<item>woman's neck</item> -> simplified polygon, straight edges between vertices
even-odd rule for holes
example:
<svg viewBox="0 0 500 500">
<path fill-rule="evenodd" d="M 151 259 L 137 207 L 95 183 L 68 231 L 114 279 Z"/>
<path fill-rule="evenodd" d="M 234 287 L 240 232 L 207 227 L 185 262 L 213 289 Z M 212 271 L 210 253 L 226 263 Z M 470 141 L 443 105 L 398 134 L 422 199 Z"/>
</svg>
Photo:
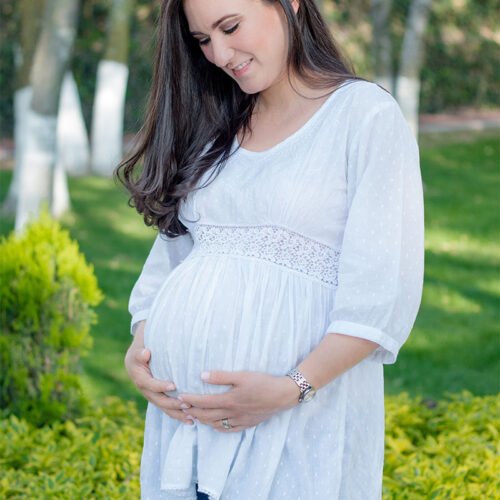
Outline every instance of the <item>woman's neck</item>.
<svg viewBox="0 0 500 500">
<path fill-rule="evenodd" d="M 325 100 L 334 88 L 312 88 L 299 78 L 292 74 L 289 76 L 285 74 L 277 83 L 259 94 L 254 111 L 257 114 L 286 117 L 286 116 L 299 114 L 304 110 L 320 107 L 322 102 Z"/>
</svg>

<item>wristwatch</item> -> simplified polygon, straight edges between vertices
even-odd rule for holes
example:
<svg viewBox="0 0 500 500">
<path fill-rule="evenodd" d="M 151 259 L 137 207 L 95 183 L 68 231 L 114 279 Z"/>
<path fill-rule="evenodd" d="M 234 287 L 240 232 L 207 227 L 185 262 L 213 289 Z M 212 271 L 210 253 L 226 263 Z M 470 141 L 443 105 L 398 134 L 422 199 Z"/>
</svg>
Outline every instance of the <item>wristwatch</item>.
<svg viewBox="0 0 500 500">
<path fill-rule="evenodd" d="M 290 370 L 286 375 L 292 379 L 298 386 L 300 390 L 300 394 L 298 400 L 299 403 L 305 402 L 309 402 L 316 394 L 316 390 L 295 367 L 294 369 Z"/>
</svg>

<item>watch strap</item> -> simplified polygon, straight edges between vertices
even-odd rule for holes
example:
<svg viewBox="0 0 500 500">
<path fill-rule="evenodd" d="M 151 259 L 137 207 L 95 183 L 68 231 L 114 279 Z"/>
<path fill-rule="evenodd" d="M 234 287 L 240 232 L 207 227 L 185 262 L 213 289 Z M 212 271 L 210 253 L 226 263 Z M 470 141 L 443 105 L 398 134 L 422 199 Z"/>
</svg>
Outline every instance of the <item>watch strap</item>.
<svg viewBox="0 0 500 500">
<path fill-rule="evenodd" d="M 307 380 L 300 371 L 295 368 L 286 373 L 288 377 L 289 377 L 296 383 L 300 390 L 299 402 L 302 402 L 304 396 L 307 391 L 314 388 Z"/>
</svg>

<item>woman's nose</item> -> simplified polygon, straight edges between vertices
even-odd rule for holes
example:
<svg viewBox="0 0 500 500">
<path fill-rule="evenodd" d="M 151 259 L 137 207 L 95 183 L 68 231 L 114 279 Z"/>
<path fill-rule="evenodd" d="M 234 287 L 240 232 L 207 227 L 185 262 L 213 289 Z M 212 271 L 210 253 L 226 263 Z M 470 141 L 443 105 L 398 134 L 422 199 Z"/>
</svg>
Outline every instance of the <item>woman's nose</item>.
<svg viewBox="0 0 500 500">
<path fill-rule="evenodd" d="M 234 55 L 234 50 L 227 45 L 224 41 L 220 41 L 212 40 L 212 52 L 213 62 L 217 67 L 223 68 L 231 61 Z"/>
</svg>

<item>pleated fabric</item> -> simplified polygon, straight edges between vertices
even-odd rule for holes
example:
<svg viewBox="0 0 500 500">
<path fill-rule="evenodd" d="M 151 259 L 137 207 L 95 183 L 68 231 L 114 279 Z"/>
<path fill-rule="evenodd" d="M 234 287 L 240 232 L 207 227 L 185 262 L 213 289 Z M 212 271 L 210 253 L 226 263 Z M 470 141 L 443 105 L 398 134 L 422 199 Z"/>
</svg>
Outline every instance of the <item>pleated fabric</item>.
<svg viewBox="0 0 500 500">
<path fill-rule="evenodd" d="M 196 499 L 196 485 L 213 500 L 298 499 L 373 499 L 381 497 L 384 444 L 383 363 L 393 363 L 410 332 L 420 304 L 423 272 L 423 207 L 418 148 L 395 100 L 373 83 L 349 81 L 336 91 L 300 130 L 269 150 L 257 154 L 234 145 L 234 153 L 213 182 L 208 174 L 199 182 L 203 188 L 190 194 L 182 204 L 180 217 L 190 233 L 173 240 L 158 235 L 135 287 L 129 305 L 133 323 L 146 318 L 145 343 L 152 353 L 150 367 L 155 378 L 174 381 L 178 393 L 212 394 L 227 391 L 228 387 L 206 384 L 199 377 L 204 370 L 247 370 L 283 375 L 301 362 L 329 332 L 351 335 L 375 341 L 380 346 L 373 354 L 320 390 L 312 401 L 280 413 L 253 428 L 237 433 L 220 433 L 201 423 L 189 426 L 172 419 L 150 404 L 147 411 L 141 473 L 142 499 Z"/>
</svg>

